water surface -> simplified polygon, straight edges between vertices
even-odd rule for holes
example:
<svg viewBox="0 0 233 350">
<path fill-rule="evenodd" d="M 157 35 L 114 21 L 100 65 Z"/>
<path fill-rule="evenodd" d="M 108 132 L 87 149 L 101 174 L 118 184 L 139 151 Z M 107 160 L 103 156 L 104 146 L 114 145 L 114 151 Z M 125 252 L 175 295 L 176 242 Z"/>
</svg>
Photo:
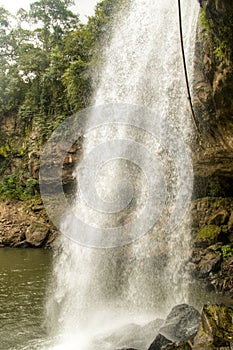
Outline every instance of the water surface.
<svg viewBox="0 0 233 350">
<path fill-rule="evenodd" d="M 67 347 L 67 345 L 59 345 L 60 341 L 49 334 L 46 324 L 48 317 L 45 312 L 45 306 L 51 286 L 50 280 L 52 276 L 52 258 L 53 254 L 51 251 L 36 249 L 5 249 L 0 249 L 0 350 L 69 350 L 73 349 L 77 350 L 77 341 Z M 190 290 L 189 302 L 200 310 L 203 303 L 211 303 L 222 302 L 230 304 L 225 298 L 217 296 L 215 293 L 207 293 L 205 289 L 196 283 L 191 283 Z M 118 310 L 119 322 L 124 323 L 127 329 L 127 322 L 123 320 L 125 315 L 120 315 L 120 310 Z M 84 335 L 85 342 L 89 341 L 92 333 Z M 140 315 L 133 321 L 138 324 L 141 322 Z M 109 311 L 107 308 L 101 317 L 104 319 Z M 114 328 L 114 319 L 112 319 L 109 326 Z M 103 322 L 98 326 L 103 328 Z M 50 298 L 54 296 L 50 295 Z"/>
<path fill-rule="evenodd" d="M 37 249 L 7 249 L 5 248 L 0 250 L 0 350 L 10 350 L 23 349 L 30 342 L 37 339 L 43 339 L 46 335 L 46 330 L 44 324 L 45 317 L 44 310 L 45 301 L 47 292 L 46 288 L 51 271 L 52 251 Z"/>
</svg>

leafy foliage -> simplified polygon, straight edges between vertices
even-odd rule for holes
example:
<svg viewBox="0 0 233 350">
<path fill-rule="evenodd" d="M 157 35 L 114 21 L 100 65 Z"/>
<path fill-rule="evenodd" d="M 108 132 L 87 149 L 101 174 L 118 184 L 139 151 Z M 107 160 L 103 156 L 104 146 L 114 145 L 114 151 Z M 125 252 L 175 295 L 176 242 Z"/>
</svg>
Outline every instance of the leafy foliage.
<svg viewBox="0 0 233 350">
<path fill-rule="evenodd" d="M 38 0 L 31 4 L 29 12 L 21 9 L 16 16 L 17 26 L 13 28 L 10 23 L 12 16 L 1 6 L 0 11 L 0 39 L 1 43 L 0 62 L 0 112 L 3 116 L 16 111 L 25 127 L 32 123 L 41 133 L 42 139 L 46 139 L 57 124 L 56 119 L 62 120 L 68 115 L 82 108 L 86 107 L 89 102 L 91 93 L 91 79 L 90 68 L 98 58 L 98 46 L 114 8 L 113 1 L 105 0 L 98 4 L 95 17 L 90 18 L 87 25 L 81 24 L 77 15 L 68 8 L 74 1 L 66 0 Z M 24 29 L 20 23 L 26 23 L 35 25 L 33 30 Z"/>
<path fill-rule="evenodd" d="M 20 184 L 19 177 L 14 173 L 12 174 L 4 177 L 2 181 L 0 183 L 0 198 L 7 198 L 22 199 L 30 197 L 38 194 L 38 181 L 35 179 L 31 178 L 27 179 L 26 184 Z"/>
<path fill-rule="evenodd" d="M 8 167 L 14 157 L 21 157 L 21 164 L 29 163 L 29 152 L 37 152 L 53 131 L 66 117 L 89 105 L 92 93 L 92 72 L 101 58 L 101 40 L 108 40 L 109 31 L 108 26 L 111 21 L 112 15 L 118 5 L 126 0 L 103 0 L 97 4 L 95 16 L 89 18 L 88 23 L 84 25 L 80 22 L 78 14 L 71 11 L 69 7 L 73 4 L 73 0 L 38 0 L 30 5 L 29 11 L 20 8 L 16 16 L 12 16 L 4 7 L 0 7 L 0 133 L 0 159 L 2 164 L 0 168 L 0 175 L 7 174 L 0 184 L 0 195 L 18 198 L 36 191 L 37 180 L 32 178 L 28 168 L 22 165 L 17 170 L 14 166 Z M 10 133 L 4 124 L 5 118 L 14 118 L 14 130 Z M 19 154 L 22 144 L 24 152 Z M 20 183 L 22 172 L 24 180 Z M 28 177 L 29 183 L 25 182 Z M 15 173 L 9 175 L 10 171 Z"/>
<path fill-rule="evenodd" d="M 232 246 L 228 244 L 229 245 L 226 245 L 222 246 L 221 251 L 222 249 L 223 259 L 226 260 L 227 260 L 233 257 L 233 248 Z"/>
</svg>

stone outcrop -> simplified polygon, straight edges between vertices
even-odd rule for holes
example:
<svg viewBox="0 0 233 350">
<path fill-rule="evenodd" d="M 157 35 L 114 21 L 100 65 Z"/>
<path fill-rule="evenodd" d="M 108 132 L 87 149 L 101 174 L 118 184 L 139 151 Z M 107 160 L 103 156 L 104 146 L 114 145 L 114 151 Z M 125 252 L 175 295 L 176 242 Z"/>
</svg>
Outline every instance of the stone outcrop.
<svg viewBox="0 0 233 350">
<path fill-rule="evenodd" d="M 191 306 L 184 304 L 178 305 L 173 308 L 165 320 L 157 319 L 143 326 L 135 324 L 130 324 L 120 328 L 109 335 L 104 337 L 97 342 L 98 348 L 102 349 L 109 348 L 121 350 L 123 349 L 128 350 L 132 348 L 140 350 L 157 350 L 164 349 L 165 345 L 171 344 L 175 341 L 179 340 L 180 342 L 193 339 L 196 334 L 197 333 L 200 321 L 200 315 L 198 311 Z"/>
<path fill-rule="evenodd" d="M 173 343 L 169 343 L 169 339 L 162 339 L 161 345 L 157 341 L 157 347 L 154 347 L 153 350 L 173 350 L 177 349 L 182 350 L 224 350 L 231 350 L 233 346 L 233 309 L 229 307 L 221 305 L 205 305 L 202 310 L 200 322 L 196 334 L 188 339 L 184 340 L 180 342 Z M 156 344 L 156 339 L 160 339 L 158 336 L 153 343 Z"/>
<path fill-rule="evenodd" d="M 164 336 L 160 334 L 159 333 L 153 342 L 150 346 L 148 350 L 159 350 L 169 344 L 172 344 L 172 341 L 168 339 Z"/>
<path fill-rule="evenodd" d="M 167 317 L 164 324 L 160 329 L 160 333 L 168 339 L 174 341 L 182 341 L 190 339 L 196 334 L 198 327 L 200 319 L 200 315 L 198 311 L 194 308 L 190 306 L 185 304 L 180 304 L 182 305 L 175 306 L 171 311 Z"/>
<path fill-rule="evenodd" d="M 222 305 L 204 305 L 200 316 L 197 310 L 187 305 L 177 305 L 171 312 L 160 329 L 154 340 L 148 348 L 140 347 L 134 348 L 128 347 L 114 348 L 118 350 L 167 350 L 232 350 L 233 346 L 233 308 Z M 171 322 L 173 330 L 168 337 L 161 334 L 162 329 Z M 183 323 L 183 330 L 181 326 L 181 319 Z M 174 342 L 174 338 L 179 338 L 179 339 Z M 124 331 L 127 333 L 127 326 Z M 193 327 L 189 326 L 193 323 Z"/>
<path fill-rule="evenodd" d="M 192 209 L 193 225 L 192 229 L 193 243 L 193 251 L 191 259 L 191 269 L 194 277 L 201 280 L 209 287 L 207 288 L 215 289 L 216 292 L 226 294 L 233 297 L 233 231 L 232 224 L 233 198 L 212 198 L 210 197 L 197 200 L 192 203 Z"/>
<path fill-rule="evenodd" d="M 201 9 L 197 33 L 194 74 L 193 101 L 195 112 L 200 127 L 201 135 L 197 136 L 194 148 L 194 169 L 195 185 L 193 197 L 192 214 L 193 221 L 192 228 L 193 241 L 192 270 L 195 277 L 204 281 L 209 288 L 213 288 L 218 292 L 233 296 L 232 258 L 233 254 L 233 142 L 233 35 L 233 8 L 231 0 L 200 0 Z"/>
<path fill-rule="evenodd" d="M 195 188 L 195 196 L 200 197 L 208 195 L 229 197 L 227 196 L 233 196 L 233 136 L 233 60 L 233 40 L 232 36 L 233 30 L 233 8 L 231 0 L 200 0 L 202 8 L 198 28 L 196 44 L 194 89 L 193 90 L 193 102 L 201 133 L 197 138 L 194 156 Z"/>
<path fill-rule="evenodd" d="M 22 248 L 31 247 L 35 248 L 44 247 L 48 248 L 52 247 L 54 242 L 59 235 L 59 233 L 53 225 L 49 221 L 44 208 L 40 200 L 32 200 L 28 201 L 0 201 L 0 246 L 3 247 L 17 247 L 15 248 L 24 247 Z"/>
</svg>

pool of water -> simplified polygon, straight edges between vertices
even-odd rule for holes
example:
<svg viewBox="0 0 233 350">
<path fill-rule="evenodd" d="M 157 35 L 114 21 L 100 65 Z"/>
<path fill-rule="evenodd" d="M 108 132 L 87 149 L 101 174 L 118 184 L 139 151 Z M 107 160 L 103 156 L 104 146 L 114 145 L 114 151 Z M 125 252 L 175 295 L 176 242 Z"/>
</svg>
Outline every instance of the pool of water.
<svg viewBox="0 0 233 350">
<path fill-rule="evenodd" d="M 44 324 L 45 316 L 44 308 L 47 291 L 48 280 L 51 274 L 52 256 L 52 252 L 47 250 L 21 249 L 1 249 L 0 252 L 0 350 L 10 350 L 21 349 L 31 342 L 43 339 L 46 335 L 46 329 Z"/>
<path fill-rule="evenodd" d="M 59 337 L 56 339 L 49 336 L 46 324 L 46 319 L 45 304 L 48 297 L 50 281 L 52 277 L 52 264 L 53 254 L 51 251 L 36 249 L 0 249 L 0 350 L 48 350 L 52 349 L 61 350 L 73 349 L 77 350 L 77 334 L 74 343 L 68 342 L 69 346 L 61 344 Z M 200 310 L 203 303 L 209 303 L 224 302 L 224 298 L 218 296 L 214 293 L 207 293 L 206 290 L 196 283 L 190 285 L 190 303 Z M 89 341 L 90 333 L 85 335 L 85 342 Z M 232 303 L 225 300 L 226 305 Z M 140 318 L 134 321 L 140 323 Z M 80 341 L 78 350 L 80 350 Z M 81 346 L 82 349 L 87 348 Z"/>
</svg>

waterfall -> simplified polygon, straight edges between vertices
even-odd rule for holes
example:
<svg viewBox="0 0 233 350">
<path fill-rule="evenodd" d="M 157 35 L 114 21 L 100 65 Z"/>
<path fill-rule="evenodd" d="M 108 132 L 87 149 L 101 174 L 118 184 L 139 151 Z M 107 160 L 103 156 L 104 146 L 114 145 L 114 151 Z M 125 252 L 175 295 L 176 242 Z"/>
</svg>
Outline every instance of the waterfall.
<svg viewBox="0 0 233 350">
<path fill-rule="evenodd" d="M 178 10 L 177 2 L 173 0 L 131 0 L 128 5 L 116 14 L 109 42 L 103 50 L 103 61 L 97 77 L 97 87 L 93 97 L 93 106 L 85 112 L 87 132 L 84 136 L 84 156 L 76 171 L 78 188 L 72 214 L 66 213 L 61 224 L 61 229 L 70 239 L 63 237 L 54 259 L 54 270 L 50 296 L 47 303 L 48 323 L 56 340 L 53 349 L 72 349 L 87 350 L 98 347 L 96 341 L 100 335 L 132 322 L 142 324 L 158 317 L 164 317 L 175 304 L 188 301 L 188 276 L 184 268 L 189 255 L 189 217 L 186 213 L 192 193 L 192 169 L 188 144 L 192 134 L 192 121 L 187 99 L 179 37 Z M 194 0 L 182 0 L 184 39 L 189 74 L 192 78 L 195 35 L 198 7 Z M 80 234 L 75 216 L 86 223 Z M 91 165 L 98 167 L 98 173 Z"/>
</svg>

